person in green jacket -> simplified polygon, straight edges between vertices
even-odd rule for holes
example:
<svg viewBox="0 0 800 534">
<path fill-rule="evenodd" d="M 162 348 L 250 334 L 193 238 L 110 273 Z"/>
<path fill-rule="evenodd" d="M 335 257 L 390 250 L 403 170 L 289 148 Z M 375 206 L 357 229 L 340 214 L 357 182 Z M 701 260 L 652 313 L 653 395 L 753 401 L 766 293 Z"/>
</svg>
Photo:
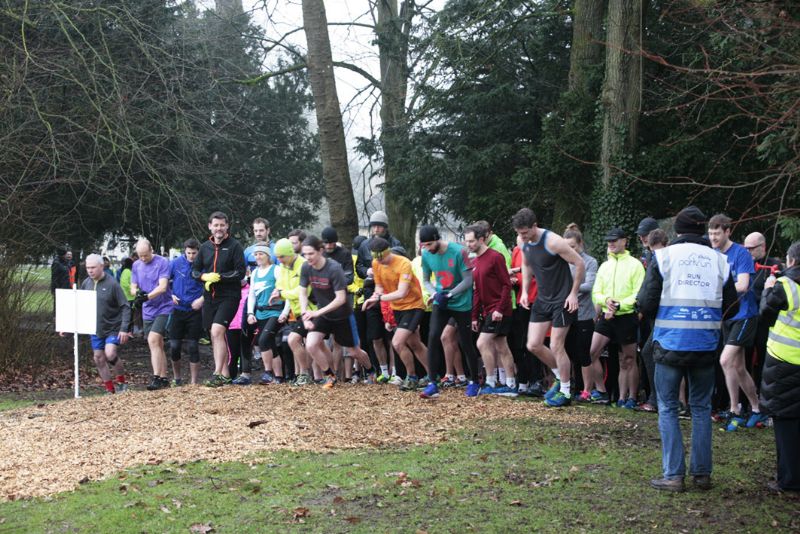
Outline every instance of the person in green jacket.
<svg viewBox="0 0 800 534">
<path fill-rule="evenodd" d="M 599 267 L 592 292 L 592 301 L 601 309 L 601 315 L 596 323 L 590 351 L 592 362 L 596 361 L 605 347 L 614 339 L 621 347 L 619 366 L 619 398 L 617 406 L 633 409 L 637 408 L 639 373 L 636 357 L 637 336 L 639 324 L 638 315 L 636 311 L 636 298 L 645 276 L 645 271 L 640 261 L 632 256 L 627 249 L 628 239 L 622 228 L 612 228 L 604 238 L 607 243 L 608 259 Z M 607 392 L 601 376 L 594 376 L 594 386 L 601 394 Z"/>
</svg>

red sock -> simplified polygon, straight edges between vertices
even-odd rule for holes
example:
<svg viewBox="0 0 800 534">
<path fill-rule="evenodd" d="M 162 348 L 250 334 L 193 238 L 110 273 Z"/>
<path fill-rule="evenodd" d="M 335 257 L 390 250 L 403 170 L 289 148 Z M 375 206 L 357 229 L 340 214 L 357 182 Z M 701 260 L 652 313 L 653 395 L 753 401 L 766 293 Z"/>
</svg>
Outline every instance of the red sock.
<svg viewBox="0 0 800 534">
<path fill-rule="evenodd" d="M 118 375 L 116 378 L 117 383 L 122 384 L 126 383 L 124 375 Z"/>
<path fill-rule="evenodd" d="M 104 381 L 104 383 L 105 387 L 108 392 L 114 393 L 115 390 L 114 385 L 112 380 L 107 380 L 109 381 Z"/>
</svg>

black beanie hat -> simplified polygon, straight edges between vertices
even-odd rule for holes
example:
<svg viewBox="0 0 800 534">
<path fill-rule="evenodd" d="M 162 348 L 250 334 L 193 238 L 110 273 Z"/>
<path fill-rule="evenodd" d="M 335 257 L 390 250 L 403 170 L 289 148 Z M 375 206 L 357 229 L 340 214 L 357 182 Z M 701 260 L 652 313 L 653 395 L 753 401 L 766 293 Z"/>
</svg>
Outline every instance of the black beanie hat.
<svg viewBox="0 0 800 534">
<path fill-rule="evenodd" d="M 703 235 L 706 231 L 706 226 L 707 218 L 703 212 L 698 208 L 694 206 L 689 206 L 679 212 L 675 219 L 674 226 L 675 233 L 679 235 L 686 234 Z"/>
<path fill-rule="evenodd" d="M 420 243 L 436 241 L 440 239 L 440 235 L 436 227 L 432 225 L 423 225 L 419 230 L 419 239 Z"/>
<path fill-rule="evenodd" d="M 338 234 L 335 228 L 329 226 L 324 228 L 321 233 L 321 238 L 324 243 L 338 243 Z"/>
</svg>

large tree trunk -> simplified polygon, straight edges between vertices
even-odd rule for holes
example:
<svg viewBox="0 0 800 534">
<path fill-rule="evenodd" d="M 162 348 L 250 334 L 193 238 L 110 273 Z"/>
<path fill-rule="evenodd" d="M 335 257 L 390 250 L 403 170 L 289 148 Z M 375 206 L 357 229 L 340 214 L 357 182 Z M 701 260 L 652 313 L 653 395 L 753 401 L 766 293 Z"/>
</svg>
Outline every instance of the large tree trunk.
<svg viewBox="0 0 800 534">
<path fill-rule="evenodd" d="M 602 104 L 605 111 L 601 151 L 602 181 L 604 186 L 609 184 L 613 172 L 612 167 L 619 162 L 619 156 L 635 148 L 638 132 L 641 97 L 642 72 L 641 61 L 643 0 L 609 0 L 608 17 L 608 35 L 606 51 L 606 67 L 602 98 Z"/>
<path fill-rule="evenodd" d="M 320 139 L 323 173 L 327 198 L 332 226 L 336 229 L 342 241 L 348 246 L 358 231 L 357 213 L 349 171 L 345 139 L 333 68 L 333 64 L 325 9 L 323 0 L 302 0 L 304 28 L 308 46 L 307 65 L 316 111 Z"/>
<path fill-rule="evenodd" d="M 402 187 L 397 181 L 402 153 L 408 142 L 408 129 L 405 105 L 407 93 L 408 68 L 407 64 L 408 36 L 412 14 L 407 10 L 412 9 L 404 2 L 403 12 L 399 14 L 397 0 L 377 0 L 377 21 L 376 32 L 378 39 L 381 80 L 381 134 L 380 139 L 384 160 L 385 196 L 386 211 L 389 217 L 391 231 L 403 244 L 410 255 L 414 256 L 416 233 L 416 220 L 411 209 L 404 203 L 401 195 Z"/>
<path fill-rule="evenodd" d="M 574 0 L 573 9 L 573 31 L 570 52 L 570 67 L 568 79 L 568 90 L 580 96 L 581 101 L 588 105 L 597 98 L 599 90 L 599 79 L 604 59 L 604 34 L 603 21 L 607 0 Z M 556 232 L 562 232 L 568 223 L 575 222 L 582 225 L 584 214 L 575 211 L 575 196 L 571 188 L 561 188 L 554 196 L 553 227 Z M 566 124 L 580 119 L 580 111 L 563 105 L 560 113 L 564 114 Z M 591 180 L 592 168 L 575 162 L 575 177 L 586 175 L 587 180 Z M 591 153 L 576 154 L 579 158 L 589 161 L 596 161 L 597 151 Z"/>
</svg>

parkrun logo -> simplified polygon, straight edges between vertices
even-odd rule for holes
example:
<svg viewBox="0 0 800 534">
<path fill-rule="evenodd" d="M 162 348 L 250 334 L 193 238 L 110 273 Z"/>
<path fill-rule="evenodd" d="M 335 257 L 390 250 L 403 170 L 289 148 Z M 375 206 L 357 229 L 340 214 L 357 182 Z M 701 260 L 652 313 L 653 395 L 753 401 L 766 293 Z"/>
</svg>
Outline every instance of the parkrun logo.
<svg viewBox="0 0 800 534">
<path fill-rule="evenodd" d="M 679 266 L 687 267 L 691 267 L 708 268 L 711 264 L 711 258 L 707 256 L 703 255 L 692 254 L 687 258 L 679 261 Z"/>
</svg>

